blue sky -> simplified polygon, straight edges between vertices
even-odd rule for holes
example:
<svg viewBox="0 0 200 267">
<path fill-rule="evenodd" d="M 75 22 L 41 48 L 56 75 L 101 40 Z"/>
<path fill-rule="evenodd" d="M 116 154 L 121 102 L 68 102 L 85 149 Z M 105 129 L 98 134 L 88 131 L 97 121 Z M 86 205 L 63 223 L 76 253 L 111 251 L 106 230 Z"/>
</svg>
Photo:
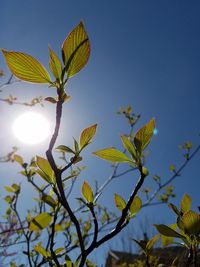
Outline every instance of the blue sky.
<svg viewBox="0 0 200 267">
<path fill-rule="evenodd" d="M 60 142 L 71 142 L 73 136 L 78 137 L 81 130 L 92 123 L 98 123 L 98 132 L 94 142 L 85 155 L 84 164 L 89 165 L 83 176 L 92 183 L 96 178 L 101 184 L 109 174 L 110 170 L 106 163 L 91 156 L 90 152 L 109 146 L 121 147 L 119 136 L 127 131 L 127 127 L 123 120 L 115 115 L 120 106 L 132 105 L 136 113 L 142 113 L 142 118 L 138 126 L 139 127 L 155 116 L 158 131 L 158 135 L 154 136 L 150 149 L 150 154 L 148 158 L 148 165 L 151 175 L 158 174 L 165 180 L 170 176 L 169 165 L 173 163 L 178 166 L 182 161 L 181 153 L 178 149 L 178 145 L 186 141 L 192 141 L 196 146 L 199 142 L 200 90 L 200 55 L 199 51 L 200 43 L 200 1 L 137 1 L 127 0 L 122 2 L 117 0 L 85 1 L 22 0 L 18 1 L 2 0 L 0 11 L 0 47 L 10 50 L 22 51 L 31 54 L 48 67 L 48 43 L 59 55 L 61 45 L 67 34 L 83 19 L 91 42 L 92 52 L 88 65 L 75 77 L 71 79 L 67 89 L 72 98 L 64 110 L 63 125 L 61 131 Z M 199 170 L 200 158 L 198 154 L 174 184 L 176 188 L 177 199 L 173 201 L 178 204 L 182 196 L 186 191 L 192 196 L 195 208 L 199 203 Z M 0 137 L 3 144 L 2 151 L 7 151 L 17 142 L 9 131 L 11 122 L 17 114 L 25 110 L 25 107 L 11 106 L 1 103 L 0 108 L 2 116 L 0 122 L 3 126 Z M 21 99 L 29 99 L 33 96 L 38 95 L 48 96 L 55 93 L 44 86 L 38 86 L 17 84 L 4 91 L 3 96 L 11 93 L 16 94 Z M 104 200 L 105 204 L 112 202 L 111 193 L 117 192 L 126 197 L 137 178 L 129 176 L 117 181 L 106 190 Z M 158 206 L 153 208 L 148 208 L 141 212 L 141 218 L 146 214 L 161 221 L 172 222 L 173 217 L 166 215 L 167 208 Z M 30 158 L 31 155 L 44 153 L 47 143 L 37 147 L 28 147 L 18 144 L 24 157 Z M 9 174 L 6 166 L 1 166 L 3 184 L 8 184 L 9 179 L 13 182 L 16 169 L 12 166 Z M 52 122 L 53 108 L 47 105 L 45 109 L 35 108 L 45 114 Z M 9 76 L 2 55 L 0 55 L 0 67 Z M 5 180 L 5 174 L 12 176 Z"/>
</svg>

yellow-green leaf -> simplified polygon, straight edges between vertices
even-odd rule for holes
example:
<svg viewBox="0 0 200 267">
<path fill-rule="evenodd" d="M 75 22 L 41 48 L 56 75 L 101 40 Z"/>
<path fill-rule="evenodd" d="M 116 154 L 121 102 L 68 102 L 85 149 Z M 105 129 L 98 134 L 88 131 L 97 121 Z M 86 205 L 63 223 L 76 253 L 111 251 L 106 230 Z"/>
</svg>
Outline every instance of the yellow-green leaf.
<svg viewBox="0 0 200 267">
<path fill-rule="evenodd" d="M 55 177 L 54 172 L 49 163 L 46 159 L 39 156 L 37 156 L 36 159 L 36 163 L 39 168 L 39 170 L 37 170 L 37 173 L 44 179 L 48 182 L 51 183 L 55 183 Z"/>
<path fill-rule="evenodd" d="M 184 228 L 185 233 L 189 234 L 193 234 L 196 235 L 200 234 L 200 215 L 195 212 L 190 210 L 190 211 L 185 212 L 182 217 L 183 228 Z"/>
<path fill-rule="evenodd" d="M 49 65 L 51 71 L 55 78 L 59 80 L 61 78 L 62 70 L 62 65 L 59 59 L 52 49 L 49 46 L 49 52 L 50 56 Z"/>
<path fill-rule="evenodd" d="M 89 144 L 94 136 L 96 132 L 97 124 L 95 124 L 83 130 L 80 136 L 80 148 L 81 150 Z"/>
<path fill-rule="evenodd" d="M 47 71 L 42 64 L 33 57 L 27 54 L 19 52 L 10 51 L 2 50 L 3 53 L 6 60 L 6 62 L 11 72 L 18 78 L 25 81 L 36 83 L 49 83 L 50 81 L 50 77 Z"/>
<path fill-rule="evenodd" d="M 72 30 L 72 32 L 68 35 L 63 44 L 62 48 L 62 52 L 63 60 L 67 74 L 68 77 L 71 77 L 81 70 L 86 64 L 89 58 L 90 52 L 90 45 L 88 37 L 83 24 L 81 21 L 80 24 Z"/>
<path fill-rule="evenodd" d="M 128 138 L 129 137 L 127 137 L 123 135 L 122 137 L 121 135 L 121 140 L 125 149 L 127 150 L 133 159 L 133 160 L 137 160 L 137 158 L 136 151 L 134 146 Z"/>
<path fill-rule="evenodd" d="M 43 193 L 41 200 L 48 204 L 49 205 L 53 208 L 57 207 L 56 206 L 56 202 L 50 195 L 44 194 Z"/>
<path fill-rule="evenodd" d="M 40 214 L 33 218 L 30 223 L 29 228 L 30 231 L 37 231 L 41 230 L 45 228 L 50 224 L 52 220 L 52 216 L 48 213 L 44 212 Z"/>
<path fill-rule="evenodd" d="M 105 160 L 113 162 L 127 162 L 132 163 L 131 159 L 128 158 L 125 154 L 118 150 L 112 147 L 110 148 L 102 149 L 95 152 L 93 154 Z"/>
<path fill-rule="evenodd" d="M 88 203 L 89 203 L 93 202 L 94 198 L 92 190 L 89 184 L 87 183 L 89 182 L 84 181 L 83 185 L 82 186 L 82 194 L 87 202 Z"/>
<path fill-rule="evenodd" d="M 34 250 L 38 253 L 42 255 L 42 256 L 46 258 L 50 255 L 47 254 L 49 254 L 40 244 L 36 244 L 38 245 L 35 245 Z"/>
<path fill-rule="evenodd" d="M 141 208 L 142 207 L 142 203 L 141 199 L 137 196 L 136 196 L 131 204 L 130 209 L 130 215 L 133 216 L 137 214 Z"/>
<path fill-rule="evenodd" d="M 185 193 L 181 201 L 181 212 L 185 213 L 186 212 L 190 210 L 191 209 L 191 205 L 192 201 L 190 196 L 186 193 Z"/>
<path fill-rule="evenodd" d="M 23 165 L 23 158 L 19 155 L 15 154 L 14 156 L 14 160 L 21 165 Z"/>
<path fill-rule="evenodd" d="M 151 119 L 146 125 L 139 129 L 135 135 L 134 139 L 134 143 L 137 150 L 140 154 L 141 154 L 148 145 L 150 142 L 153 135 L 153 132 L 155 128 L 155 120 L 153 119 Z"/>
<path fill-rule="evenodd" d="M 158 224 L 160 225 L 155 224 L 154 225 L 160 234 L 165 236 L 172 237 L 180 238 L 184 238 L 184 236 L 183 236 L 171 228 L 163 224 Z"/>
<path fill-rule="evenodd" d="M 174 239 L 174 237 L 172 237 L 161 235 L 161 239 L 162 247 L 165 247 L 172 244 Z M 177 224 L 171 224 L 169 227 L 175 231 L 177 227 Z"/>
<path fill-rule="evenodd" d="M 117 208 L 121 211 L 126 207 L 126 203 L 124 199 L 119 195 L 115 193 L 114 197 L 115 201 L 115 204 Z"/>
<path fill-rule="evenodd" d="M 63 145 L 58 145 L 60 146 L 56 147 L 56 150 L 59 152 L 67 153 L 71 153 L 75 154 L 75 153 L 70 147 Z"/>
<path fill-rule="evenodd" d="M 160 235 L 156 235 L 148 241 L 146 247 L 147 250 L 151 250 L 157 241 L 159 239 Z"/>
<path fill-rule="evenodd" d="M 16 192 L 15 191 L 12 187 L 4 186 L 4 188 L 7 192 L 12 193 Z"/>
</svg>

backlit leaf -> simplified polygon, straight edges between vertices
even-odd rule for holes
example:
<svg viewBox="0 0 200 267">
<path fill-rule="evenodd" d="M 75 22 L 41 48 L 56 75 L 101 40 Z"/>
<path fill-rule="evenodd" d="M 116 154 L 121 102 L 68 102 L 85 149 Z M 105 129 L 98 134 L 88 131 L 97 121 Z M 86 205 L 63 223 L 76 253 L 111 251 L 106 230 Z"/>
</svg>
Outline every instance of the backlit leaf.
<svg viewBox="0 0 200 267">
<path fill-rule="evenodd" d="M 137 150 L 140 154 L 141 154 L 148 145 L 150 142 L 153 135 L 153 132 L 155 128 L 155 120 L 153 119 L 151 119 L 146 125 L 139 129 L 135 135 L 134 139 L 134 143 Z"/>
<path fill-rule="evenodd" d="M 184 226 L 184 231 L 189 234 L 193 234 L 196 235 L 200 234 L 200 215 L 195 212 L 190 210 L 183 214 L 182 218 L 183 228 Z"/>
<path fill-rule="evenodd" d="M 21 165 L 23 165 L 23 158 L 19 155 L 15 154 L 14 156 L 14 160 Z"/>
<path fill-rule="evenodd" d="M 157 241 L 159 239 L 160 235 L 156 235 L 148 241 L 146 246 L 147 250 L 151 250 Z"/>
<path fill-rule="evenodd" d="M 184 238 L 183 236 L 171 228 L 163 224 L 158 224 L 160 225 L 155 224 L 154 225 L 160 234 L 165 236 L 172 237 L 180 238 Z"/>
<path fill-rule="evenodd" d="M 6 62 L 11 72 L 18 78 L 25 81 L 36 83 L 49 83 L 50 81 L 50 77 L 48 73 L 41 63 L 38 61 L 33 57 L 27 54 L 19 52 L 10 51 L 2 50 L 3 53 L 6 60 Z"/>
<path fill-rule="evenodd" d="M 130 163 L 132 162 L 125 154 L 118 150 L 112 147 L 111 148 L 107 148 L 105 149 L 99 150 L 93 153 L 94 154 L 99 157 L 105 160 L 113 162 L 130 162 Z"/>
<path fill-rule="evenodd" d="M 137 156 L 136 153 L 135 148 L 134 146 L 128 138 L 129 137 L 127 137 L 123 135 L 122 137 L 121 135 L 121 140 L 125 149 L 127 150 L 133 159 L 133 160 L 137 160 Z"/>
<path fill-rule="evenodd" d="M 83 185 L 82 186 L 82 194 L 87 202 L 88 203 L 89 203 L 93 202 L 94 198 L 92 190 L 89 184 L 87 183 L 89 182 L 84 181 Z"/>
<path fill-rule="evenodd" d="M 161 235 L 161 239 L 162 247 L 165 247 L 172 244 L 174 239 L 174 237 L 172 237 Z M 177 226 L 177 224 L 171 224 L 169 227 L 174 230 L 176 230 Z"/>
<path fill-rule="evenodd" d="M 124 199 L 119 195 L 115 193 L 114 197 L 115 201 L 115 204 L 117 208 L 121 211 L 126 207 L 126 203 Z"/>
<path fill-rule="evenodd" d="M 190 196 L 186 193 L 185 193 L 181 201 L 181 212 L 185 213 L 186 212 L 190 210 L 192 201 Z"/>
<path fill-rule="evenodd" d="M 57 207 L 56 206 L 56 202 L 51 196 L 46 194 L 42 194 L 42 198 L 41 196 L 42 201 L 43 201 L 49 205 L 53 208 Z"/>
<path fill-rule="evenodd" d="M 73 150 L 69 147 L 64 145 L 58 145 L 60 146 L 56 147 L 56 150 L 60 152 L 67 153 L 71 153 L 75 154 Z"/>
<path fill-rule="evenodd" d="M 35 251 L 41 255 L 46 258 L 50 255 L 40 244 L 37 244 L 34 248 Z"/>
<path fill-rule="evenodd" d="M 29 228 L 30 231 L 37 231 L 41 230 L 45 228 L 50 224 L 52 220 L 52 216 L 48 213 L 44 212 L 40 214 L 33 218 L 30 223 Z"/>
<path fill-rule="evenodd" d="M 80 149 L 82 149 L 88 145 L 90 143 L 96 132 L 96 130 L 97 124 L 95 124 L 83 130 L 80 136 Z"/>
<path fill-rule="evenodd" d="M 39 175 L 50 183 L 55 183 L 55 177 L 54 172 L 50 165 L 50 164 L 46 159 L 39 156 L 37 156 L 36 159 L 36 163 L 40 170 L 39 172 L 37 171 Z M 42 176 L 42 173 L 46 174 Z M 41 170 L 43 172 L 41 173 Z"/>
<path fill-rule="evenodd" d="M 62 52 L 63 60 L 67 74 L 68 77 L 71 77 L 81 70 L 86 64 L 89 58 L 90 52 L 90 45 L 88 37 L 83 24 L 81 21 L 80 24 L 75 28 L 72 31 L 67 37 L 64 42 L 62 48 Z"/>
<path fill-rule="evenodd" d="M 55 78 L 59 80 L 61 78 L 62 70 L 62 65 L 59 59 L 52 49 L 49 47 L 50 60 L 49 61 L 49 66 L 51 70 L 51 71 Z"/>
<path fill-rule="evenodd" d="M 137 196 L 136 196 L 131 204 L 130 209 L 130 215 L 133 216 L 138 213 L 138 212 L 141 208 L 142 207 L 142 203 L 141 199 Z"/>
</svg>

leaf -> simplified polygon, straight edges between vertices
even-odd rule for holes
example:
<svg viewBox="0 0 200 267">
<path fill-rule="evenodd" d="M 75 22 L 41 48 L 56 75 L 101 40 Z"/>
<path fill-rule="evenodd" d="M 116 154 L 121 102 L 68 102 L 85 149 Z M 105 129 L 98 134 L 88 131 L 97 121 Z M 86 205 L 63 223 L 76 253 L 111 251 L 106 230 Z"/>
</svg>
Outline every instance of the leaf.
<svg viewBox="0 0 200 267">
<path fill-rule="evenodd" d="M 88 37 L 83 24 L 81 21 L 80 24 L 75 28 L 72 31 L 67 37 L 64 42 L 62 48 L 62 54 L 63 60 L 67 74 L 68 78 L 72 77 L 74 75 L 80 71 L 86 64 L 89 58 L 90 52 L 90 45 Z"/>
<path fill-rule="evenodd" d="M 155 128 L 155 120 L 153 119 L 151 119 L 146 125 L 139 129 L 135 135 L 134 139 L 134 143 L 137 151 L 138 151 L 140 155 L 148 145 L 150 142 L 153 135 L 153 132 Z"/>
<path fill-rule="evenodd" d="M 45 159 L 39 156 L 37 156 L 36 159 L 36 163 L 40 170 L 37 170 L 37 173 L 48 182 L 51 183 L 55 183 L 55 177 L 53 169 L 51 167 L 49 162 Z"/>
<path fill-rule="evenodd" d="M 129 139 L 125 136 L 123 136 L 125 135 L 121 136 L 121 140 L 125 149 L 127 150 L 133 159 L 133 160 L 137 160 L 137 157 L 134 145 L 133 145 Z"/>
<path fill-rule="evenodd" d="M 35 251 L 44 257 L 47 258 L 49 253 L 39 244 L 37 244 L 34 248 Z"/>
<path fill-rule="evenodd" d="M 146 243 L 142 241 L 144 240 L 141 241 L 139 241 L 136 239 L 132 238 L 132 239 L 136 244 L 137 242 L 137 244 L 143 251 L 144 253 L 146 249 Z"/>
<path fill-rule="evenodd" d="M 115 193 L 114 197 L 115 201 L 115 204 L 117 208 L 121 211 L 126 207 L 126 203 L 124 199 L 119 195 Z"/>
<path fill-rule="evenodd" d="M 53 208 L 57 207 L 56 206 L 56 202 L 51 196 L 46 194 L 42 194 L 41 200 L 43 201 L 49 205 Z"/>
<path fill-rule="evenodd" d="M 75 153 L 70 147 L 63 145 L 58 145 L 60 146 L 56 147 L 56 150 L 60 152 L 67 153 L 71 153 L 75 154 Z"/>
<path fill-rule="evenodd" d="M 131 217 L 137 214 L 139 210 L 140 210 L 142 206 L 142 202 L 140 198 L 138 196 L 134 196 L 136 197 L 134 198 L 132 203 L 131 204 L 130 209 L 130 213 Z"/>
<path fill-rule="evenodd" d="M 154 245 L 157 241 L 159 239 L 160 235 L 156 235 L 148 241 L 146 247 L 147 250 L 151 250 L 152 249 Z"/>
<path fill-rule="evenodd" d="M 181 201 L 181 212 L 185 213 L 186 212 L 190 210 L 192 201 L 190 196 L 186 193 L 185 193 Z"/>
<path fill-rule="evenodd" d="M 18 78 L 25 81 L 36 83 L 49 83 L 51 82 L 50 77 L 48 73 L 41 63 L 38 61 L 33 57 L 27 54 L 19 52 L 10 51 L 2 50 L 3 53 L 6 60 L 6 62 L 11 72 Z"/>
<path fill-rule="evenodd" d="M 163 224 L 158 224 L 160 225 L 155 224 L 154 225 L 160 234 L 166 236 L 171 237 L 182 238 L 185 236 L 183 236 L 171 228 Z"/>
<path fill-rule="evenodd" d="M 88 203 L 92 203 L 94 199 L 93 193 L 91 188 L 89 184 L 87 183 L 89 182 L 84 181 L 83 185 L 82 186 L 82 194 L 87 202 Z"/>
<path fill-rule="evenodd" d="M 170 237 L 162 235 L 161 234 L 161 239 L 162 247 L 165 247 L 172 244 L 174 239 L 174 237 Z M 177 224 L 171 224 L 169 227 L 174 230 L 176 230 L 177 226 Z"/>
<path fill-rule="evenodd" d="M 22 166 L 24 162 L 23 163 L 23 158 L 19 155 L 15 154 L 14 156 L 14 160 Z"/>
<path fill-rule="evenodd" d="M 80 148 L 81 150 L 89 144 L 92 140 L 92 139 L 94 136 L 96 132 L 97 124 L 95 124 L 83 130 L 80 136 Z"/>
<path fill-rule="evenodd" d="M 60 80 L 62 72 L 62 65 L 59 59 L 52 49 L 51 49 L 49 45 L 49 53 L 50 55 L 49 66 L 52 73 L 56 79 Z"/>
<path fill-rule="evenodd" d="M 45 228 L 50 224 L 52 220 L 52 216 L 48 213 L 44 212 L 40 214 L 33 218 L 30 223 L 29 228 L 30 231 L 37 231 L 41 230 Z"/>
<path fill-rule="evenodd" d="M 53 104 L 56 104 L 58 102 L 56 98 L 50 97 L 46 97 L 44 100 L 49 102 Z"/>
<path fill-rule="evenodd" d="M 200 215 L 193 211 L 189 210 L 190 211 L 185 212 L 182 217 L 182 221 L 185 233 L 189 234 L 193 234 L 196 235 L 200 234 Z"/>
<path fill-rule="evenodd" d="M 96 151 L 97 152 L 93 152 L 93 154 L 105 160 L 113 162 L 127 162 L 132 163 L 132 162 L 125 154 L 118 150 L 112 147 L 110 148 L 108 148 Z"/>
<path fill-rule="evenodd" d="M 56 250 L 54 251 L 56 255 L 60 255 L 59 254 L 66 249 L 62 248 L 56 248 L 58 249 L 54 249 Z"/>
<path fill-rule="evenodd" d="M 15 191 L 12 187 L 4 186 L 4 188 L 7 192 L 12 193 L 16 192 Z"/>
<path fill-rule="evenodd" d="M 175 212 L 175 214 L 179 216 L 180 214 L 180 213 L 178 209 L 174 204 L 171 203 L 167 206 L 170 208 Z"/>
</svg>

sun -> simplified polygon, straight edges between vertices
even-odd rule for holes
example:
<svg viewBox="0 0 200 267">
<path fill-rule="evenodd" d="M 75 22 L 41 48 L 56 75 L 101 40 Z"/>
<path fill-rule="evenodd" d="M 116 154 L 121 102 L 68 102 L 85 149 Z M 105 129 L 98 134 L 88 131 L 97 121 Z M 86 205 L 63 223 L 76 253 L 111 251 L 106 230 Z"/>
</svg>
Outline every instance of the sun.
<svg viewBox="0 0 200 267">
<path fill-rule="evenodd" d="M 49 122 L 42 114 L 34 112 L 26 112 L 17 117 L 13 124 L 12 129 L 14 134 L 22 143 L 32 145 L 38 144 L 44 141 L 50 134 L 50 124 Z"/>
</svg>

